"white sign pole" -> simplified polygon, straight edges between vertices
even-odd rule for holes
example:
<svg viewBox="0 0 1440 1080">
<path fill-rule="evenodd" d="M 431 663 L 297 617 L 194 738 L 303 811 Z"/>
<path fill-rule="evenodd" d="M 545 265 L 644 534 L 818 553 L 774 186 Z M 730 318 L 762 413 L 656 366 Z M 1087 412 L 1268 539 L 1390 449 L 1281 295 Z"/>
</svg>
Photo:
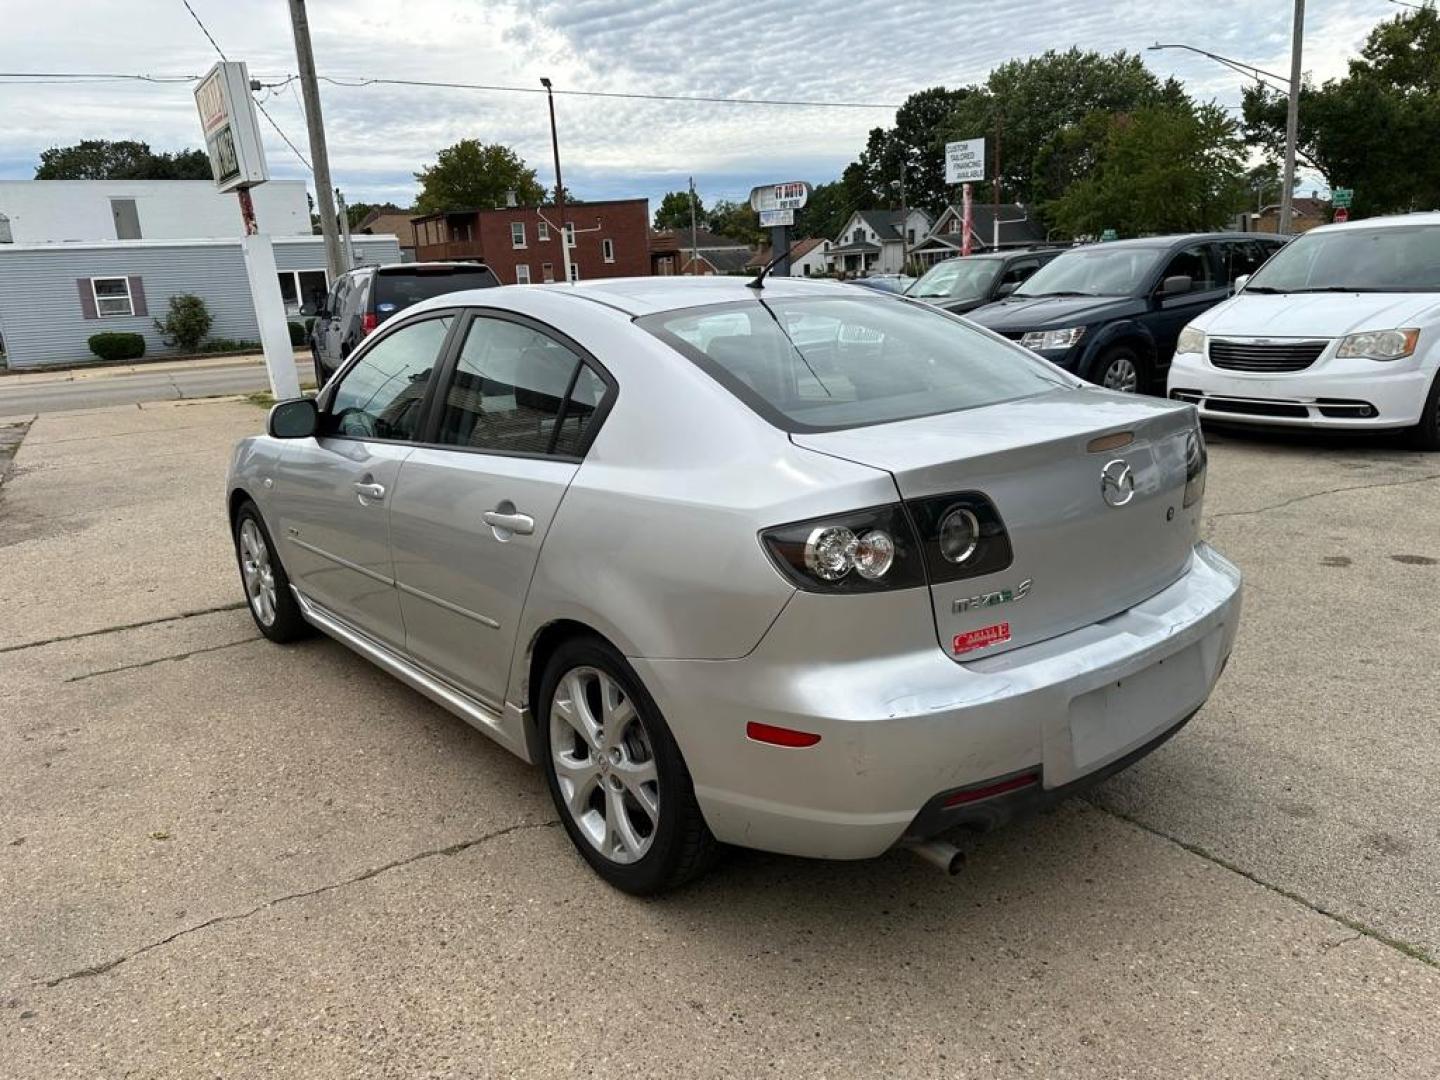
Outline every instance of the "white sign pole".
<svg viewBox="0 0 1440 1080">
<path fill-rule="evenodd" d="M 284 304 L 278 285 L 278 274 L 271 239 L 267 234 L 246 235 L 242 240 L 243 254 L 272 393 L 278 401 L 300 397 L 300 389 Z"/>
</svg>

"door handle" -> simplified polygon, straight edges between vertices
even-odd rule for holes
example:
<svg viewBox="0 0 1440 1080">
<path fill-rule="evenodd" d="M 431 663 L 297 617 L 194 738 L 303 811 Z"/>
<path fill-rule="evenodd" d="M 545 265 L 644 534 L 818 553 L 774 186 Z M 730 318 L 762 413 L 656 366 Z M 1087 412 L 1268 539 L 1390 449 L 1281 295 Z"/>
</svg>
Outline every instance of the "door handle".
<svg viewBox="0 0 1440 1080">
<path fill-rule="evenodd" d="M 363 502 L 365 499 L 382 500 L 387 492 L 383 484 L 371 482 L 356 482 L 353 487 Z"/>
<path fill-rule="evenodd" d="M 525 514 L 513 512 L 486 511 L 482 516 L 482 520 L 496 530 L 503 530 L 513 534 L 526 535 L 533 534 L 535 522 L 533 518 Z"/>
</svg>

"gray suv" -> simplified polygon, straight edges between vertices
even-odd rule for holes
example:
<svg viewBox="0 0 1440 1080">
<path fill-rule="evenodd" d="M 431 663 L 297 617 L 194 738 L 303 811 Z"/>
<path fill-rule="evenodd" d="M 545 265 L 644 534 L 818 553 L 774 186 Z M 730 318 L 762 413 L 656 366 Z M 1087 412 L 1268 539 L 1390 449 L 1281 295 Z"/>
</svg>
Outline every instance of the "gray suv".
<svg viewBox="0 0 1440 1080">
<path fill-rule="evenodd" d="M 499 286 L 497 276 L 485 264 L 429 262 L 359 267 L 337 278 L 312 324 L 310 341 L 318 386 L 323 386 L 355 348 L 370 333 L 392 315 L 415 304 L 451 292 Z"/>
</svg>

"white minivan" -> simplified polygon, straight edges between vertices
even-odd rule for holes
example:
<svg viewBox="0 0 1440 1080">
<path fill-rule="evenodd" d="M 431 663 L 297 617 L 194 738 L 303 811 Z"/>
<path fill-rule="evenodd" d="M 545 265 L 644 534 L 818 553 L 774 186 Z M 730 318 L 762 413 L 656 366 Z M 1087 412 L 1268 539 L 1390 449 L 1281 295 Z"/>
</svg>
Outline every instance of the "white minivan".
<svg viewBox="0 0 1440 1080">
<path fill-rule="evenodd" d="M 1440 450 L 1440 216 L 1439 212 L 1377 218 L 1316 228 L 1288 244 L 1246 280 L 1231 299 L 1198 315 L 1181 333 L 1168 378 L 1168 396 L 1194 404 L 1204 418 L 1259 425 L 1349 429 L 1407 429 L 1417 448 Z"/>
</svg>

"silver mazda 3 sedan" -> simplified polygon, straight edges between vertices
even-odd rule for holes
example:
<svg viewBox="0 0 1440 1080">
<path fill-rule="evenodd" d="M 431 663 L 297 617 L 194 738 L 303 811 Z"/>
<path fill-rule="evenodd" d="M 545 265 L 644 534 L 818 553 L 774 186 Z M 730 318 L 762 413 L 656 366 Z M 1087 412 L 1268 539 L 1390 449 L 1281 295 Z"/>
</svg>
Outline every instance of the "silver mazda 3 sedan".
<svg viewBox="0 0 1440 1080">
<path fill-rule="evenodd" d="M 958 826 L 987 827 L 1064 797 L 1126 766 L 1167 739 L 1202 706 L 1229 656 L 1240 616 L 1240 573 L 1198 537 L 1207 457 L 1192 407 L 1095 389 L 997 336 L 918 302 L 805 281 L 651 278 L 455 293 L 414 307 L 367 340 L 316 397 L 275 405 L 265 434 L 238 444 L 228 478 L 228 506 L 245 593 L 262 634 L 284 643 L 317 626 L 544 770 L 563 824 L 580 852 L 603 878 L 632 893 L 660 892 L 697 875 L 725 843 L 814 857 L 861 859 L 906 844 L 943 863 L 954 849 L 933 838 Z"/>
</svg>

